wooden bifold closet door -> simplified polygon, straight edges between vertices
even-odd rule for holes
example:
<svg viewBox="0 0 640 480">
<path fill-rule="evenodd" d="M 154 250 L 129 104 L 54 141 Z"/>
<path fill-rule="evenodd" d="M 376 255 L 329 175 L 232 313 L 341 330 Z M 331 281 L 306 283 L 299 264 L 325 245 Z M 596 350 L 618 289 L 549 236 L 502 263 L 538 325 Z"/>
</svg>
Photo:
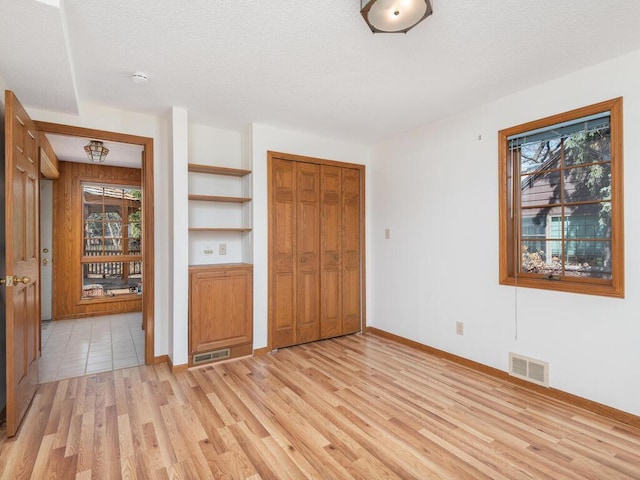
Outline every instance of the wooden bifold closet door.
<svg viewBox="0 0 640 480">
<path fill-rule="evenodd" d="M 270 251 L 269 317 L 271 348 L 278 348 L 360 331 L 362 318 L 362 220 L 361 181 L 363 170 L 334 162 L 290 156 L 270 153 L 269 160 L 270 182 L 269 215 Z"/>
</svg>

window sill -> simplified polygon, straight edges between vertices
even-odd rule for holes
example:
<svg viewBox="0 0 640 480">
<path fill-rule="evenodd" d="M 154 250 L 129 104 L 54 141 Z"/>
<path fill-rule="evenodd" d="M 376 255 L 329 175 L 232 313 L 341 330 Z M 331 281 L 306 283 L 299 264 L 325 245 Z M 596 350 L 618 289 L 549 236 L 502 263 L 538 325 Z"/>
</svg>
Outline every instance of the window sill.
<svg viewBox="0 0 640 480">
<path fill-rule="evenodd" d="M 574 281 L 563 279 L 559 280 L 555 279 L 528 277 L 517 277 L 510 276 L 501 279 L 499 283 L 503 285 L 550 290 L 571 293 L 601 296 L 616 298 L 624 298 L 624 288 L 616 286 L 608 282 L 594 283 L 583 281 Z"/>
<path fill-rule="evenodd" d="M 100 296 L 88 298 L 81 298 L 76 304 L 77 306 L 84 305 L 92 305 L 104 303 L 127 302 L 142 301 L 142 294 L 126 294 L 115 296 Z"/>
</svg>

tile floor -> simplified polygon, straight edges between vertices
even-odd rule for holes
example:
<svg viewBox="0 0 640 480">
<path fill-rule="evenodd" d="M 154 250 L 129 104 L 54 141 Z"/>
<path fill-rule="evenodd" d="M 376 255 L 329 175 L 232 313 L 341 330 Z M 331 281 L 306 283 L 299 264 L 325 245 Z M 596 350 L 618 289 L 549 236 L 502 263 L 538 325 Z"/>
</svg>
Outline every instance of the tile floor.
<svg viewBox="0 0 640 480">
<path fill-rule="evenodd" d="M 72 320 L 49 321 L 42 323 L 42 355 L 39 362 L 40 383 L 144 364 L 144 332 L 141 328 L 141 313 L 132 313 Z"/>
</svg>

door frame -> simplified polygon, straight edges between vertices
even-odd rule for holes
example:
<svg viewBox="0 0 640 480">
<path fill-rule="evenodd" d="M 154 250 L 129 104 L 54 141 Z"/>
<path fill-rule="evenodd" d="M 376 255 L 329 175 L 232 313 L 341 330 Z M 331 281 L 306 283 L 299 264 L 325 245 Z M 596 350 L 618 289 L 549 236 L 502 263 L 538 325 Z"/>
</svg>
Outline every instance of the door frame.
<svg viewBox="0 0 640 480">
<path fill-rule="evenodd" d="M 274 275 L 274 248 L 276 247 L 275 232 L 273 225 L 274 220 L 273 165 L 275 159 L 286 160 L 296 162 L 356 169 L 360 171 L 360 226 L 361 270 L 361 297 L 360 301 L 361 313 L 361 332 L 365 332 L 367 327 L 366 322 L 366 250 L 365 219 L 366 215 L 365 194 L 365 183 L 366 173 L 365 165 L 318 158 L 286 153 L 271 151 L 267 151 L 267 206 L 268 228 L 268 253 L 267 257 L 268 269 L 268 293 L 267 329 L 268 337 L 266 351 L 273 351 L 274 339 L 275 318 L 273 296 L 271 289 L 273 284 L 272 280 Z"/>
<path fill-rule="evenodd" d="M 143 154 L 141 170 L 142 205 L 142 255 L 144 286 L 142 294 L 142 320 L 145 333 L 145 364 L 149 365 L 155 363 L 154 337 L 155 339 L 154 308 L 155 293 L 154 264 L 154 162 L 153 138 L 74 126 L 40 121 L 33 121 L 40 132 L 54 134 L 138 145 L 143 147 Z"/>
</svg>

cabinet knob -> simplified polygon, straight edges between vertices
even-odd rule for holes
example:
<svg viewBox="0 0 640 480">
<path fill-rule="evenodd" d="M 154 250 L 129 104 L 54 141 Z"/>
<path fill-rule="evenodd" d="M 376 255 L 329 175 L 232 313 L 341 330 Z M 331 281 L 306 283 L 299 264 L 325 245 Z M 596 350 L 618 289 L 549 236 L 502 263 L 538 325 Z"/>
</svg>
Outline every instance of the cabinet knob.
<svg viewBox="0 0 640 480">
<path fill-rule="evenodd" d="M 338 261 L 339 260 L 339 256 L 336 254 L 335 253 L 333 257 L 335 261 Z"/>
<path fill-rule="evenodd" d="M 300 263 L 306 263 L 306 258 L 304 257 L 302 257 L 300 261 L 302 262 Z"/>
</svg>

